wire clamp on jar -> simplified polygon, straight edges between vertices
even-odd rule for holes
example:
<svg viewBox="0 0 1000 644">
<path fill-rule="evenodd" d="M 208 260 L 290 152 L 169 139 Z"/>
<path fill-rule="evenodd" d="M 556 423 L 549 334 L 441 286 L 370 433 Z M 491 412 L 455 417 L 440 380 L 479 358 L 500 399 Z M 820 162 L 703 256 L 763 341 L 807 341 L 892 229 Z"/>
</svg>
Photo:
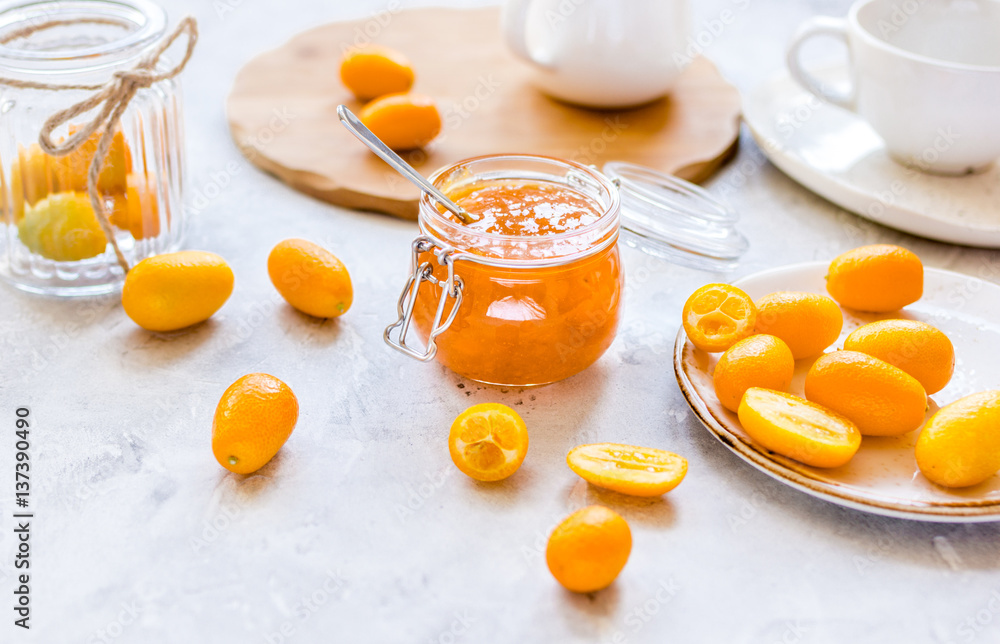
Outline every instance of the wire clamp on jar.
<svg viewBox="0 0 1000 644">
<path fill-rule="evenodd" d="M 384 335 L 385 342 L 393 348 L 420 361 L 427 362 L 433 359 L 437 350 L 435 339 L 452 325 L 462 301 L 463 285 L 461 277 L 455 275 L 454 264 L 456 260 L 454 248 L 442 245 L 431 237 L 419 236 L 412 242 L 412 256 L 411 261 L 412 273 L 402 291 L 397 303 L 398 320 L 386 328 Z M 423 350 L 412 348 L 406 344 L 406 336 L 413 318 L 414 310 L 421 284 L 425 281 L 442 288 L 433 323 L 429 332 L 426 346 Z M 447 277 L 444 281 L 433 276 L 434 268 L 430 261 L 419 262 L 420 255 L 432 251 L 439 264 L 447 269 Z M 449 297 L 455 300 L 446 318 L 444 314 Z M 399 329 L 398 338 L 393 338 L 393 331 Z"/>
</svg>

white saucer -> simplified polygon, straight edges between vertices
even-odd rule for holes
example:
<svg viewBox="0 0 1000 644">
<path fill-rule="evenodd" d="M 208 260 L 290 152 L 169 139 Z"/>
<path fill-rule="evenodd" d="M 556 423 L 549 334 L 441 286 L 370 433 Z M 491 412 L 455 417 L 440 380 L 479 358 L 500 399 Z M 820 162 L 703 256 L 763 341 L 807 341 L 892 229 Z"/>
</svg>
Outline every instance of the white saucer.
<svg viewBox="0 0 1000 644">
<path fill-rule="evenodd" d="M 764 449 L 745 433 L 736 415 L 722 407 L 715 394 L 712 375 L 719 356 L 694 349 L 681 327 L 675 343 L 674 368 L 681 389 L 692 410 L 716 438 L 747 463 L 787 485 L 830 502 L 874 514 L 925 521 L 969 523 L 1000 520 L 1000 473 L 973 488 L 948 489 L 935 485 L 921 475 L 915 461 L 914 445 L 920 431 L 913 431 L 901 437 L 865 437 L 857 454 L 846 466 L 832 469 L 812 468 Z M 1000 324 L 996 320 L 996 311 L 1000 309 L 1000 286 L 957 273 L 936 269 L 925 269 L 925 286 L 923 299 L 894 315 L 863 314 L 845 310 L 843 336 L 830 350 L 840 347 L 845 336 L 862 324 L 888 317 L 901 317 L 928 322 L 945 332 L 954 344 L 956 355 L 956 372 L 949 384 L 930 398 L 928 417 L 940 407 L 972 393 L 995 388 L 1000 380 L 1000 366 L 995 359 L 1000 351 Z M 813 262 L 764 271 L 734 282 L 755 300 L 774 291 L 791 290 L 824 293 L 829 262 Z M 805 375 L 814 360 L 799 360 L 790 393 L 803 396 Z"/>
<path fill-rule="evenodd" d="M 958 177 L 932 176 L 900 165 L 889 158 L 882 141 L 865 121 L 852 112 L 821 102 L 799 86 L 785 71 L 760 85 L 744 99 L 744 118 L 758 144 L 772 163 L 802 185 L 838 205 L 873 221 L 916 235 L 950 243 L 1000 249 L 1000 162 L 981 174 Z M 817 76 L 834 83 L 845 77 L 844 69 L 818 71 Z"/>
</svg>

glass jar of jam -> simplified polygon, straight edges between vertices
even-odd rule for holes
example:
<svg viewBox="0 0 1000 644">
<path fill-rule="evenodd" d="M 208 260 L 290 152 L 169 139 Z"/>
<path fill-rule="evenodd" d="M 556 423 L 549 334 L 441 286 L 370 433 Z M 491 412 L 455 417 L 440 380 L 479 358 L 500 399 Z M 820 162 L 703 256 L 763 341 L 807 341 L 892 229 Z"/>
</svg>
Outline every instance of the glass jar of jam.
<svg viewBox="0 0 1000 644">
<path fill-rule="evenodd" d="M 568 160 L 528 155 L 499 155 L 474 158 L 443 168 L 430 178 L 435 187 L 477 219 L 466 224 L 425 194 L 420 200 L 418 220 L 421 234 L 413 243 L 413 272 L 400 297 L 397 322 L 386 329 L 385 338 L 390 345 L 423 361 L 434 359 L 464 377 L 490 384 L 516 386 L 544 385 L 575 375 L 599 359 L 613 342 L 622 312 L 624 275 L 618 244 L 621 229 L 630 232 L 630 243 L 646 251 L 687 264 L 726 268 L 746 250 L 746 241 L 732 227 L 736 215 L 693 185 L 640 167 L 620 163 L 608 164 L 603 172 Z M 411 324 L 427 348 L 414 348 L 406 343 Z"/>
<path fill-rule="evenodd" d="M 63 156 L 48 155 L 39 145 L 39 135 L 49 117 L 93 96 L 119 72 L 133 70 L 153 52 L 167 34 L 165 10 L 148 0 L 117 0 L 108 3 L 85 0 L 18 1 L 0 10 L 0 78 L 59 87 L 48 89 L 0 85 L 0 225 L 0 277 L 22 290 L 54 295 L 86 295 L 110 292 L 119 287 L 125 272 L 95 213 L 88 192 L 88 172 L 103 130 L 99 129 L 78 148 Z M 97 181 L 97 189 L 124 261 L 130 266 L 151 255 L 177 249 L 184 229 L 182 201 L 183 133 L 178 78 L 169 78 L 137 90 L 117 124 Z M 58 126 L 50 138 L 57 145 L 64 143 L 100 112 L 103 104 Z M 154 71 L 161 72 L 172 66 L 165 55 L 158 59 Z"/>
</svg>

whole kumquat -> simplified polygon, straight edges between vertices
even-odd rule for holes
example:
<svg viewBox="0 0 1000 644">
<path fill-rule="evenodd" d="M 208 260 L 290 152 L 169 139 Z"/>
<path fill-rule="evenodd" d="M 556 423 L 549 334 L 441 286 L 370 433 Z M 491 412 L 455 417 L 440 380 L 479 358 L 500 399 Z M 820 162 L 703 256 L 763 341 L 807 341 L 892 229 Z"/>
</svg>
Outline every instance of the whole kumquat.
<svg viewBox="0 0 1000 644">
<path fill-rule="evenodd" d="M 899 246 L 883 244 L 860 247 L 847 252 L 834 259 L 829 268 L 827 276 L 827 290 L 834 299 L 843 306 L 855 310 L 871 312 L 889 312 L 898 310 L 920 299 L 923 292 L 924 273 L 922 262 L 916 254 Z"/>
<path fill-rule="evenodd" d="M 387 47 L 371 45 L 352 49 L 345 53 L 340 66 L 341 81 L 361 100 L 370 100 L 384 95 L 409 91 L 415 77 L 413 66 L 403 54 Z"/>
<path fill-rule="evenodd" d="M 805 379 L 805 394 L 807 399 L 835 411 L 854 422 L 863 435 L 894 436 L 903 434 L 918 428 L 923 422 L 927 404 L 926 392 L 917 380 L 902 370 L 874 357 L 854 351 L 837 351 L 821 357 L 813 364 Z"/>
<path fill-rule="evenodd" d="M 326 249 L 310 241 L 299 239 L 287 239 L 277 244 L 268 256 L 268 272 L 273 285 L 290 305 L 306 314 L 321 318 L 332 318 L 340 316 L 350 308 L 353 301 L 353 288 L 348 270 L 340 260 Z"/>
<path fill-rule="evenodd" d="M 950 487 L 965 487 L 978 484 L 992 477 L 1000 468 L 1000 391 L 995 390 L 978 393 L 965 397 L 942 408 L 933 415 L 918 437 L 915 452 L 918 466 L 925 477 L 940 485 Z"/>
<path fill-rule="evenodd" d="M 796 360 L 816 356 L 837 341 L 843 326 L 843 313 L 831 298 L 819 294 L 803 292 L 783 291 L 767 295 L 756 302 L 758 310 L 755 332 L 773 335 L 785 342 Z"/>
<path fill-rule="evenodd" d="M 126 275 L 122 293 L 122 304 L 127 315 L 138 325 L 148 330 L 161 332 L 177 330 L 207 320 L 227 301 L 233 290 L 234 278 L 232 270 L 223 258 L 215 254 L 201 251 L 182 251 L 154 256 L 140 261 Z"/>
<path fill-rule="evenodd" d="M 402 151 L 424 147 L 438 135 L 442 126 L 440 114 L 432 99 L 422 95 L 410 93 L 399 93 L 385 95 L 365 105 L 358 115 L 361 121 L 379 138 L 393 150 Z"/>
<path fill-rule="evenodd" d="M 631 551 L 632 542 L 631 531 L 626 521 L 615 512 L 603 506 L 591 505 L 573 513 L 555 528 L 549 538 L 546 550 L 546 560 L 550 571 L 557 581 L 570 591 L 582 593 L 594 592 L 610 585 L 617 577 L 627 562 Z"/>
<path fill-rule="evenodd" d="M 925 323 L 912 320 L 881 320 L 858 328 L 845 339 L 844 346 L 846 350 L 858 351 L 880 359 L 907 372 L 921 383 L 928 395 L 938 392 L 948 384 L 954 371 L 955 355 L 952 343 L 943 332 Z"/>
<path fill-rule="evenodd" d="M 744 394 L 751 386 L 781 391 L 786 391 L 790 386 L 795 368 L 795 362 L 791 351 L 786 343 L 775 336 L 764 334 L 757 334 L 739 341 L 724 352 L 716 365 L 713 377 L 715 391 L 720 403 L 727 409 L 736 413 Z"/>
<path fill-rule="evenodd" d="M 218 404 L 213 421 L 212 436 L 212 452 L 221 466 L 235 473 L 248 474 L 257 471 L 273 458 L 291 435 L 298 418 L 298 400 L 288 385 L 272 375 L 261 373 L 252 373 L 239 378 L 225 391 Z"/>
</svg>

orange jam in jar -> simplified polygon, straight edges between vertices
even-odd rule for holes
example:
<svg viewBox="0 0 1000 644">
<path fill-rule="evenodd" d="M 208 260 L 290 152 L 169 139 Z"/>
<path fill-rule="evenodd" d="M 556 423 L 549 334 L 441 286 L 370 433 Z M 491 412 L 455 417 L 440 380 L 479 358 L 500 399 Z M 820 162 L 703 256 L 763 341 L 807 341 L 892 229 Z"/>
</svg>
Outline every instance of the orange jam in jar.
<svg viewBox="0 0 1000 644">
<path fill-rule="evenodd" d="M 600 173 L 576 163 L 543 157 L 506 155 L 475 158 L 446 168 L 431 177 L 436 187 L 478 219 L 466 224 L 425 196 L 420 203 L 419 222 L 423 236 L 415 243 L 417 277 L 409 291 L 414 327 L 438 361 L 460 375 L 485 383 L 519 386 L 548 384 L 571 376 L 591 365 L 608 349 L 616 334 L 622 305 L 623 273 L 617 244 L 619 232 L 619 195 L 614 185 Z"/>
</svg>

